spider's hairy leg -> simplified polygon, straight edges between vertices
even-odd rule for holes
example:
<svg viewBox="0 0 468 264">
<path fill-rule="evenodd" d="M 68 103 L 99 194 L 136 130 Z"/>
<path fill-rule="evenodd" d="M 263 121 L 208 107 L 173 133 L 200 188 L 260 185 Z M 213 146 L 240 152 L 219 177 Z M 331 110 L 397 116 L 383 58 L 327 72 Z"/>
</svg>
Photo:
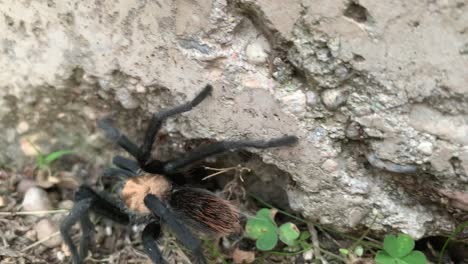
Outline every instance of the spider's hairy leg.
<svg viewBox="0 0 468 264">
<path fill-rule="evenodd" d="M 177 238 L 185 247 L 191 251 L 195 261 L 194 263 L 201 264 L 205 264 L 207 262 L 203 254 L 202 246 L 202 242 L 192 234 L 188 227 L 184 225 L 170 209 L 158 198 L 152 194 L 148 194 L 144 199 L 144 202 L 146 206 L 153 214 L 162 219 L 162 220 L 174 233 Z"/>
<path fill-rule="evenodd" d="M 140 168 L 138 164 L 135 160 L 128 159 L 119 155 L 115 155 L 117 156 L 114 156 L 112 161 L 114 165 L 118 167 L 119 168 L 124 169 L 128 171 L 132 172 L 136 174 Z"/>
<path fill-rule="evenodd" d="M 142 233 L 142 240 L 145 251 L 152 261 L 157 264 L 162 264 L 166 263 L 162 255 L 162 254 L 157 246 L 157 239 L 160 237 L 161 233 L 161 228 L 159 223 L 157 222 L 152 222 L 148 224 L 147 224 L 144 229 Z"/>
<path fill-rule="evenodd" d="M 151 157 L 151 150 L 157 133 L 160 129 L 164 120 L 174 115 L 189 111 L 191 110 L 199 104 L 211 94 L 213 87 L 208 84 L 204 88 L 192 101 L 182 104 L 172 108 L 163 110 L 153 115 L 145 135 L 144 142 L 140 148 L 138 160 L 143 169 L 145 169 L 145 165 L 149 164 Z"/>
<path fill-rule="evenodd" d="M 73 263 L 76 264 L 81 264 L 83 260 L 84 256 L 82 254 L 85 249 L 80 249 L 80 254 L 74 244 L 69 232 L 72 226 L 79 221 L 84 214 L 89 210 L 91 203 L 92 198 L 87 198 L 76 202 L 74 206 L 71 210 L 69 214 L 63 221 L 60 226 L 60 230 L 63 240 L 69 249 L 72 255 Z M 83 229 L 83 237 L 89 237 L 91 234 L 85 234 Z M 81 240 L 80 244 L 87 247 L 87 244 Z M 85 225 L 88 231 L 87 226 Z"/>
<path fill-rule="evenodd" d="M 123 180 L 133 177 L 137 176 L 138 174 L 139 167 L 137 162 L 133 160 L 128 159 L 118 155 L 113 158 L 113 164 L 118 167 L 116 168 L 112 167 L 104 169 L 103 172 L 103 177 L 117 177 Z"/>
<path fill-rule="evenodd" d="M 113 127 L 109 119 L 102 119 L 98 121 L 98 126 L 102 129 L 103 129 L 107 137 L 108 137 L 113 141 L 117 143 L 118 145 L 124 149 L 134 157 L 136 158 L 140 155 L 138 146 L 133 143 L 128 137 L 121 133 L 117 128 Z"/>
<path fill-rule="evenodd" d="M 168 161 L 164 168 L 164 173 L 171 173 L 175 172 L 179 169 L 184 167 L 194 162 L 199 161 L 210 156 L 218 154 L 232 150 L 240 149 L 250 147 L 260 149 L 272 148 L 277 147 L 295 144 L 298 140 L 298 138 L 294 136 L 285 136 L 269 140 L 250 140 L 228 141 L 222 141 L 214 143 L 209 145 L 203 146 L 189 153 L 184 157 L 175 159 Z"/>
<path fill-rule="evenodd" d="M 70 250 L 74 264 L 81 264 L 86 257 L 87 256 L 89 243 L 93 239 L 94 231 L 94 226 L 89 218 L 89 209 L 97 213 L 122 224 L 129 224 L 129 216 L 121 211 L 119 208 L 95 192 L 90 188 L 86 186 L 80 186 L 75 195 L 75 204 L 61 224 L 60 231 L 64 241 Z M 77 223 L 79 220 L 82 231 L 82 236 L 80 239 L 80 245 L 79 252 L 74 244 L 69 232 L 73 225 Z"/>
</svg>

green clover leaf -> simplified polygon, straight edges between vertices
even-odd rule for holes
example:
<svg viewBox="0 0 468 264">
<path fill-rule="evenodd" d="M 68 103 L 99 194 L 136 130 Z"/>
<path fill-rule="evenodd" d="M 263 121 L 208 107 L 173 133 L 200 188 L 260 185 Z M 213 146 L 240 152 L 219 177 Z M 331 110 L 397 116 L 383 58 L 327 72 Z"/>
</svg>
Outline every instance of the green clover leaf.
<svg viewBox="0 0 468 264">
<path fill-rule="evenodd" d="M 387 235 L 384 240 L 384 250 L 379 251 L 375 258 L 376 262 L 380 264 L 426 264 L 427 262 L 425 255 L 419 251 L 413 251 L 415 244 L 414 240 L 409 236 L 405 234 L 401 234 L 397 236 L 393 235 Z"/>
<path fill-rule="evenodd" d="M 279 239 L 286 244 L 292 246 L 299 237 L 300 236 L 300 232 L 296 225 L 292 223 L 289 222 L 284 224 L 279 227 Z"/>
</svg>

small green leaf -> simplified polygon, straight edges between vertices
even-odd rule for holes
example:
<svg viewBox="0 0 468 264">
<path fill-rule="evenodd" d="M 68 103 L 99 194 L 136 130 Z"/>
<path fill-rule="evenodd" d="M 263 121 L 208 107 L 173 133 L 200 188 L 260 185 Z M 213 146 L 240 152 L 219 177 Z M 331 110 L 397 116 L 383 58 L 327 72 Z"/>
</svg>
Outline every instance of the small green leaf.
<svg viewBox="0 0 468 264">
<path fill-rule="evenodd" d="M 277 229 L 275 225 L 273 225 L 270 221 L 265 219 L 252 218 L 247 221 L 246 226 L 246 232 L 249 237 L 253 239 L 258 239 L 262 236 L 267 233 L 273 232 Z"/>
<path fill-rule="evenodd" d="M 46 154 L 45 160 L 46 164 L 49 164 L 59 158 L 63 156 L 75 152 L 71 150 L 58 150 L 60 151 L 55 151 L 47 155 Z"/>
<path fill-rule="evenodd" d="M 292 223 L 289 222 L 284 224 L 279 227 L 279 237 L 281 241 L 288 245 L 293 245 L 295 241 L 299 238 L 300 234 L 300 232 L 296 225 Z"/>
<path fill-rule="evenodd" d="M 267 220 L 276 225 L 276 224 L 273 218 L 274 218 L 275 211 L 273 211 L 274 209 L 263 208 L 259 210 L 256 215 L 256 218 L 263 219 Z"/>
<path fill-rule="evenodd" d="M 299 243 L 301 246 L 303 250 L 308 250 L 312 248 L 312 245 L 306 242 L 302 241 L 299 242 Z"/>
<path fill-rule="evenodd" d="M 276 231 L 276 229 L 274 232 L 270 232 L 266 233 L 259 238 L 256 242 L 256 245 L 257 249 L 264 251 L 268 251 L 272 249 L 276 246 L 278 239 L 278 235 Z"/>
<path fill-rule="evenodd" d="M 45 159 L 45 156 L 39 153 L 36 159 L 36 165 L 41 169 L 45 169 L 47 166 Z"/>
<path fill-rule="evenodd" d="M 354 254 L 359 257 L 361 257 L 364 253 L 364 248 L 362 246 L 358 245 L 354 250 Z"/>
<path fill-rule="evenodd" d="M 389 255 L 385 252 L 383 251 L 379 251 L 376 256 L 375 259 L 375 261 L 379 264 L 395 264 L 397 263 L 393 257 Z"/>
<path fill-rule="evenodd" d="M 397 236 L 393 235 L 387 235 L 384 240 L 384 250 L 391 256 L 396 258 L 400 258 L 405 256 L 409 254 L 413 249 L 415 244 L 414 240 L 408 235 L 404 234 L 401 234 Z"/>
<path fill-rule="evenodd" d="M 426 264 L 427 262 L 427 260 L 425 256 L 422 252 L 418 251 L 413 251 L 408 255 L 402 258 L 402 261 L 403 259 L 404 263 L 413 264 Z"/>
<path fill-rule="evenodd" d="M 310 232 L 306 231 L 302 232 L 301 233 L 299 239 L 300 241 L 304 241 L 310 238 L 311 236 Z"/>
<path fill-rule="evenodd" d="M 348 255 L 349 254 L 349 250 L 344 248 L 340 248 L 339 251 L 342 255 Z"/>
</svg>

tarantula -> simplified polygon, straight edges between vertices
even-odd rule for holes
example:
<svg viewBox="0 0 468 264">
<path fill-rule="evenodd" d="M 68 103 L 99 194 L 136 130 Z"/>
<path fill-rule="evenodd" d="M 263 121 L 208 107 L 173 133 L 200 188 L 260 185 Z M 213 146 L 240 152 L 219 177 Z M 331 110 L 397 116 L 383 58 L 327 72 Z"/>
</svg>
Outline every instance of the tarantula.
<svg viewBox="0 0 468 264">
<path fill-rule="evenodd" d="M 61 223 L 60 230 L 64 241 L 70 250 L 74 264 L 82 264 L 88 253 L 89 243 L 93 236 L 94 227 L 89 217 L 89 210 L 110 219 L 118 223 L 126 225 L 135 223 L 136 216 L 146 219 L 146 225 L 142 232 L 142 240 L 145 251 L 153 263 L 166 263 L 157 245 L 157 240 L 161 234 L 161 223 L 166 225 L 174 234 L 179 242 L 190 251 L 195 263 L 207 263 L 202 251 L 201 241 L 193 234 L 191 230 L 215 236 L 225 236 L 240 230 L 239 212 L 230 202 L 219 197 L 206 190 L 185 186 L 185 179 L 181 169 L 195 162 L 210 156 L 231 150 L 249 147 L 261 149 L 290 145 L 298 141 L 295 136 L 285 136 L 270 140 L 252 140 L 222 141 L 200 147 L 180 158 L 163 161 L 151 159 L 151 151 L 155 138 L 165 119 L 177 114 L 189 111 L 200 103 L 211 94 L 212 86 L 207 84 L 204 89 L 190 102 L 154 114 L 147 129 L 142 146 L 138 146 L 118 130 L 112 126 L 108 120 L 102 120 L 97 123 L 104 130 L 106 135 L 129 153 L 137 161 L 118 156 L 114 157 L 113 162 L 116 168 L 109 168 L 103 173 L 108 176 L 120 176 L 123 180 L 119 192 L 121 201 L 114 201 L 104 192 L 99 194 L 86 185 L 81 185 L 75 194 L 75 203 L 69 214 Z M 79 249 L 75 246 L 69 232 L 72 226 L 79 221 L 82 231 Z"/>
</svg>

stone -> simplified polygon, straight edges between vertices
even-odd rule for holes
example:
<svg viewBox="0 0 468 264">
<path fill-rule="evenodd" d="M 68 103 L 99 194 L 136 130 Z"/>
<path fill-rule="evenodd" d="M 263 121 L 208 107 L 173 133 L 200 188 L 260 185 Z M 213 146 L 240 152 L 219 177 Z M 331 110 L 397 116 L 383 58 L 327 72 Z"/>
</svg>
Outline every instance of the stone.
<svg viewBox="0 0 468 264">
<path fill-rule="evenodd" d="M 307 93 L 306 91 L 306 102 L 307 106 L 311 107 L 315 107 L 317 104 L 319 100 L 318 94 L 312 91 L 308 91 Z"/>
<path fill-rule="evenodd" d="M 22 206 L 24 211 L 44 211 L 51 210 L 52 208 L 51 204 L 46 191 L 38 187 L 32 187 L 27 190 L 25 194 L 22 202 Z"/>
<path fill-rule="evenodd" d="M 246 56 L 248 61 L 254 64 L 261 64 L 266 62 L 268 57 L 269 47 L 268 43 L 266 40 L 262 39 L 256 39 L 256 40 L 248 44 L 245 49 Z"/>
<path fill-rule="evenodd" d="M 50 248 L 53 248 L 58 246 L 62 243 L 62 239 L 60 235 L 56 235 L 56 234 L 59 230 L 58 225 L 50 220 L 46 218 L 43 218 L 45 219 L 41 219 L 34 227 L 34 231 L 35 230 L 37 234 L 37 238 L 39 241 L 43 240 L 45 240 L 40 243 Z"/>
<path fill-rule="evenodd" d="M 345 104 L 348 96 L 346 92 L 344 90 L 340 89 L 330 89 L 323 91 L 321 94 L 322 101 L 325 106 L 328 110 L 336 110 L 341 106 Z"/>
<path fill-rule="evenodd" d="M 417 147 L 418 150 L 424 154 L 428 156 L 430 156 L 432 154 L 433 148 L 433 144 L 431 142 L 425 141 L 423 142 L 421 142 Z"/>
</svg>

